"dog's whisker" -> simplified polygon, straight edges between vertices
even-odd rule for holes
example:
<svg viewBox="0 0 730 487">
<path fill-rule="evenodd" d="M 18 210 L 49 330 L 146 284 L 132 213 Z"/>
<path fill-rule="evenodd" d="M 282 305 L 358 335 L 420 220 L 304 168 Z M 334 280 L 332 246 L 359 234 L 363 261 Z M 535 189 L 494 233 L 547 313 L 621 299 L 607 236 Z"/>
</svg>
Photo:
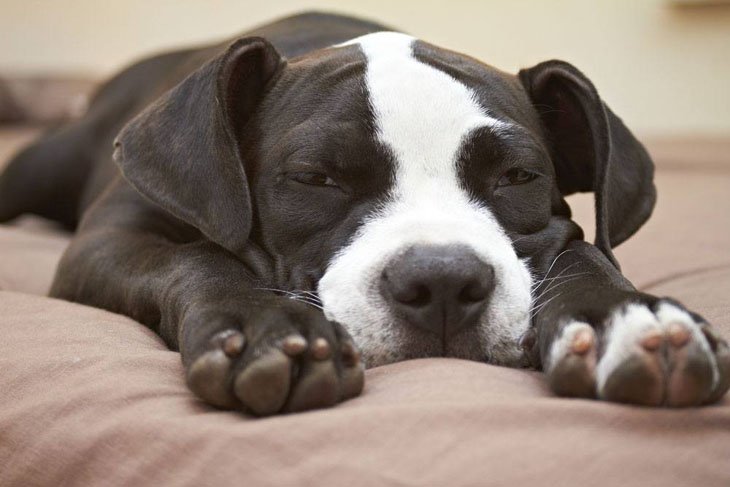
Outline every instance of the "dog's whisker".
<svg viewBox="0 0 730 487">
<path fill-rule="evenodd" d="M 317 293 L 312 291 L 295 289 L 294 291 L 297 292 L 304 294 L 309 294 L 315 296 L 317 295 Z"/>
<path fill-rule="evenodd" d="M 301 296 L 293 295 L 289 295 L 288 298 L 308 305 L 320 310 L 323 310 L 323 307 L 318 304 L 302 298 Z"/>
<path fill-rule="evenodd" d="M 546 278 L 541 281 L 539 283 L 532 286 L 532 290 L 536 290 L 537 289 L 543 284 L 546 282 L 550 282 L 561 278 L 564 279 L 581 276 L 590 274 L 587 272 L 582 272 L 584 273 L 579 273 L 571 274 L 563 276 L 558 276 L 550 278 Z"/>
<path fill-rule="evenodd" d="M 559 287 L 563 285 L 578 279 L 579 278 L 575 277 L 573 278 L 567 279 L 560 282 L 551 284 L 549 287 L 533 300 L 534 302 L 538 302 L 539 301 L 551 291 L 555 290 Z"/>
<path fill-rule="evenodd" d="M 291 295 L 290 297 L 294 299 L 296 299 L 300 301 L 310 303 L 316 306 L 321 308 L 323 304 L 319 301 L 307 296 L 297 295 Z"/>
<path fill-rule="evenodd" d="M 307 295 L 313 298 L 318 300 L 320 299 L 318 294 L 315 292 L 303 290 L 295 290 L 293 291 L 302 294 Z"/>
<path fill-rule="evenodd" d="M 572 249 L 566 249 L 555 257 L 553 261 L 545 274 L 545 277 L 549 275 L 553 267 L 556 263 L 560 257 L 569 252 L 572 252 Z"/>
<path fill-rule="evenodd" d="M 535 300 L 537 300 L 542 297 L 548 294 L 549 292 L 553 291 L 559 287 L 570 282 L 577 280 L 579 276 L 578 277 L 566 278 L 558 282 L 554 282 L 550 284 L 548 288 L 543 291 Z"/>
<path fill-rule="evenodd" d="M 255 287 L 254 290 L 267 291 L 279 292 L 284 293 L 291 293 L 291 291 L 286 290 L 277 288 L 263 287 Z"/>
<path fill-rule="evenodd" d="M 562 293 L 557 293 L 557 294 L 546 301 L 532 308 L 529 312 L 530 316 L 534 316 L 540 312 L 543 308 L 553 300 L 562 295 Z"/>
<path fill-rule="evenodd" d="M 562 276 L 569 270 L 576 265 L 577 265 L 577 263 L 573 263 L 560 271 L 558 274 L 552 277 L 548 277 L 549 275 L 550 274 L 546 274 L 544 278 L 540 281 L 541 283 L 547 280 L 553 280 Z"/>
<path fill-rule="evenodd" d="M 558 275 L 551 279 L 551 281 L 545 289 L 536 297 L 533 299 L 537 300 L 544 295 L 549 291 L 555 286 L 565 281 L 555 282 L 559 278 L 567 279 L 562 275 L 566 272 L 572 267 L 578 263 L 575 263 L 570 265 L 561 271 Z M 540 288 L 544 281 L 543 279 L 539 285 L 532 290 L 533 292 Z"/>
<path fill-rule="evenodd" d="M 310 301 L 318 304 L 321 305 L 321 300 L 318 295 L 307 291 L 299 290 L 294 290 L 293 292 L 301 297 Z"/>
<path fill-rule="evenodd" d="M 531 237 L 531 235 L 525 235 L 523 236 L 522 236 L 512 240 L 512 242 L 513 244 L 521 241 L 527 238 Z"/>
<path fill-rule="evenodd" d="M 276 288 L 257 287 L 259 288 L 253 288 L 256 290 L 269 291 L 281 293 L 285 294 L 288 298 L 307 304 L 320 310 L 324 310 L 322 305 L 318 298 L 316 298 L 309 296 L 303 295 L 299 292 L 292 291 Z"/>
</svg>

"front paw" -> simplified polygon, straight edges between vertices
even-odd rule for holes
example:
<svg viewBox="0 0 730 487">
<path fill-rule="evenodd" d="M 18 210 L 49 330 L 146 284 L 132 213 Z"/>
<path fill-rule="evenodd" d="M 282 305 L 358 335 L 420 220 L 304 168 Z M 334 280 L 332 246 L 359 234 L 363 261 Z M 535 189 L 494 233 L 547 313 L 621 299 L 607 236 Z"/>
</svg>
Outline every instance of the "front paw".
<svg viewBox="0 0 730 487">
<path fill-rule="evenodd" d="M 188 387 L 209 404 L 228 409 L 240 409 L 258 415 L 268 415 L 280 412 L 291 412 L 332 406 L 338 402 L 359 395 L 364 385 L 364 368 L 360 360 L 360 355 L 348 333 L 338 324 L 327 321 L 320 311 L 289 300 L 277 300 L 275 305 L 248 304 L 241 312 L 215 310 L 191 313 L 184 321 L 181 346 Z"/>
<path fill-rule="evenodd" d="M 589 323 L 586 317 L 565 319 L 545 358 L 545 368 L 551 388 L 560 395 L 583 397 L 597 397 L 604 400 L 654 406 L 687 407 L 718 401 L 730 387 L 730 348 L 703 319 L 689 312 L 675 302 L 668 300 L 654 300 L 638 295 L 615 307 L 598 323 Z"/>
</svg>

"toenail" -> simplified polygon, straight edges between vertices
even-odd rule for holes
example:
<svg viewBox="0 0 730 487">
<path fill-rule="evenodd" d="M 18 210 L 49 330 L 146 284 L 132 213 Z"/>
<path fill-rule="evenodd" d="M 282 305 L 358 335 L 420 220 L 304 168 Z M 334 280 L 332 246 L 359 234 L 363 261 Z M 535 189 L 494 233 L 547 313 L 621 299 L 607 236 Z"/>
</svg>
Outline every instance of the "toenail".
<svg viewBox="0 0 730 487">
<path fill-rule="evenodd" d="M 317 338 L 312 345 L 311 349 L 312 355 L 315 360 L 324 360 L 328 359 L 331 355 L 331 350 L 329 345 L 327 341 L 323 338 Z"/>
<path fill-rule="evenodd" d="M 663 336 L 658 332 L 654 332 L 640 341 L 642 347 L 648 351 L 654 351 L 658 349 L 661 345 L 663 340 Z"/>
<path fill-rule="evenodd" d="M 673 346 L 678 348 L 683 346 L 689 341 L 690 337 L 690 332 L 682 325 L 678 323 L 672 323 L 669 328 L 669 339 Z"/>
<path fill-rule="evenodd" d="M 351 342 L 345 342 L 342 346 L 342 359 L 345 366 L 352 367 L 356 365 L 360 362 L 360 353 Z"/>
<path fill-rule="evenodd" d="M 240 354 L 243 349 L 245 342 L 244 336 L 240 333 L 235 333 L 224 340 L 222 347 L 225 354 L 230 357 L 234 357 Z"/>
<path fill-rule="evenodd" d="M 292 357 L 300 354 L 306 350 L 307 345 L 307 341 L 302 337 L 297 335 L 293 335 L 288 337 L 283 341 L 282 346 L 284 353 Z"/>
<path fill-rule="evenodd" d="M 594 338 L 592 333 L 588 330 L 581 330 L 574 338 L 571 347 L 572 352 L 581 355 L 587 353 L 592 347 L 594 343 Z"/>
<path fill-rule="evenodd" d="M 527 332 L 526 331 L 520 339 L 519 344 L 522 349 L 523 350 L 528 352 L 532 350 L 537 340 L 536 332 L 534 328 L 530 328 Z"/>
</svg>

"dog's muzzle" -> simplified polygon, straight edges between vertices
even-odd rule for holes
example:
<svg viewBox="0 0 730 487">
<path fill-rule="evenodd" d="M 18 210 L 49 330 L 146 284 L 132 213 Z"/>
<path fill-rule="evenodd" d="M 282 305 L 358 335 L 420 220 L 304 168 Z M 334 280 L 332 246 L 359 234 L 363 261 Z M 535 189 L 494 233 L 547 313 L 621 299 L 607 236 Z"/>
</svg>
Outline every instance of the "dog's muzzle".
<svg viewBox="0 0 730 487">
<path fill-rule="evenodd" d="M 487 306 L 495 286 L 495 273 L 493 267 L 482 260 L 466 245 L 416 245 L 397 255 L 386 264 L 380 279 L 380 293 L 391 308 L 394 315 L 411 325 L 439 336 L 444 342 L 461 331 L 476 324 Z"/>
</svg>

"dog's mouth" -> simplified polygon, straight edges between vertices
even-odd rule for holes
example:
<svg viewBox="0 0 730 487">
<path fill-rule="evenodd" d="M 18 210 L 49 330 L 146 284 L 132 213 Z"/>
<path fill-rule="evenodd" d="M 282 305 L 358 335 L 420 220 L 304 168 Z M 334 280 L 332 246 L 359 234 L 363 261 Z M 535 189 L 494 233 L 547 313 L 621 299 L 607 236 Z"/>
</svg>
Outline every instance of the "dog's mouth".
<svg viewBox="0 0 730 487">
<path fill-rule="evenodd" d="M 480 327 L 464 329 L 455 334 L 449 334 L 445 325 L 438 334 L 426 331 L 422 325 L 410 322 L 407 316 L 393 315 L 377 325 L 378 329 L 388 331 L 380 334 L 363 332 L 361 328 L 349 326 L 347 322 L 340 322 L 352 335 L 355 344 L 360 347 L 366 367 L 374 367 L 405 360 L 424 358 L 453 358 L 488 363 L 496 363 L 527 368 L 531 363 L 529 355 L 534 346 L 536 339 L 534 332 L 530 327 L 515 343 L 503 343 L 495 345 L 499 350 L 512 349 L 510 360 L 497 359 L 492 355 L 489 337 L 485 337 L 483 330 L 489 328 L 488 324 L 484 324 Z M 324 305 L 317 291 L 305 290 L 290 290 L 271 288 L 256 288 L 261 290 L 271 291 L 283 297 L 294 300 L 324 312 Z M 517 348 L 523 352 L 520 357 L 515 356 Z"/>
<path fill-rule="evenodd" d="M 378 341 L 369 339 L 355 330 L 355 339 L 360 347 L 367 366 L 373 367 L 404 360 L 424 358 L 455 358 L 487 363 L 492 360 L 485 344 L 484 337 L 480 335 L 476 329 L 468 329 L 456 335 L 445 338 L 425 331 L 420 327 L 407 324 L 401 321 L 392 321 L 382 328 L 389 331 Z"/>
</svg>

